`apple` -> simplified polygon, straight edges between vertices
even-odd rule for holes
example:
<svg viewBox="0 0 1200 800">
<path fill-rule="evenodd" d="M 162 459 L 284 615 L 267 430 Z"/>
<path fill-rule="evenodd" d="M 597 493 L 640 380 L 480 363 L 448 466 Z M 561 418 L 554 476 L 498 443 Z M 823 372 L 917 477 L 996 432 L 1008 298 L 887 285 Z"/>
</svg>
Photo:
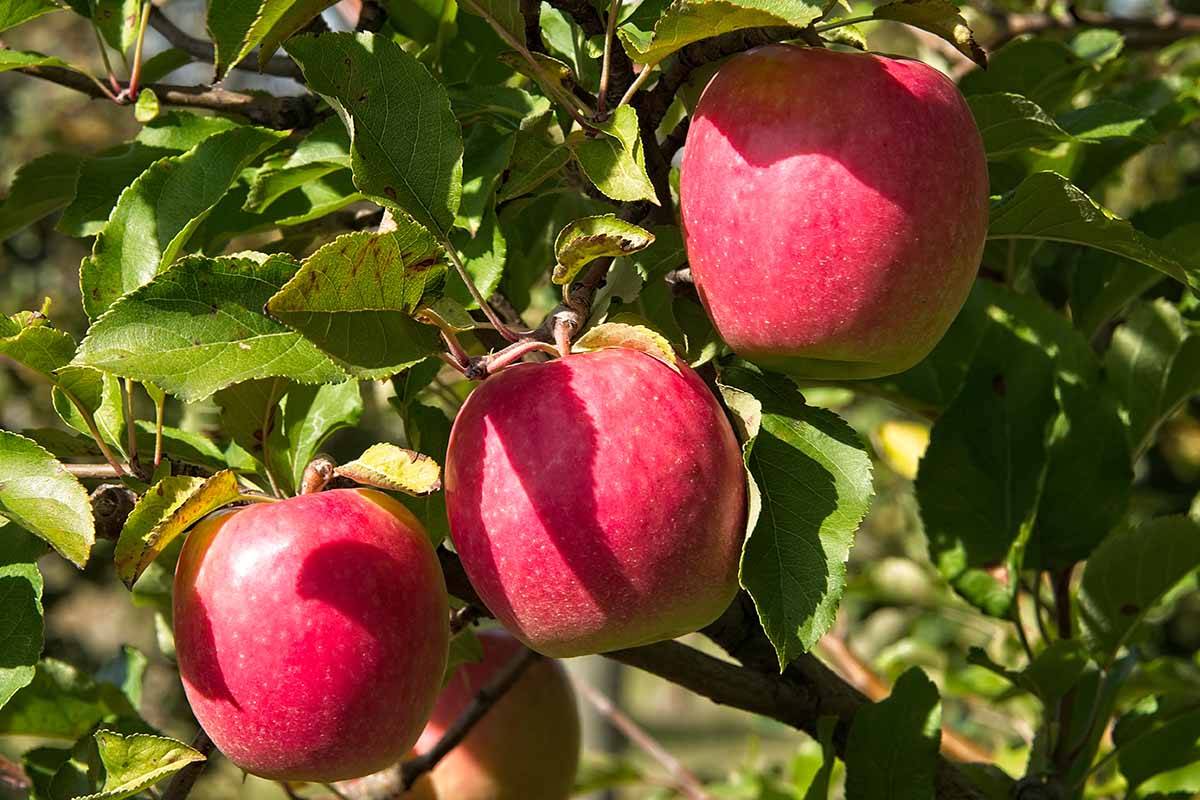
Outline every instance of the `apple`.
<svg viewBox="0 0 1200 800">
<path fill-rule="evenodd" d="M 218 513 L 202 521 L 187 538 L 175 572 L 174 619 L 178 663 L 187 699 L 201 726 L 224 755 L 247 772 L 275 780 L 330 782 L 373 773 L 403 758 L 418 738 L 440 690 L 448 649 L 448 603 L 444 580 L 432 546 L 419 522 L 397 501 L 372 490 L 347 489 L 317 493 Z"/>
<path fill-rule="evenodd" d="M 472 585 L 494 616 L 524 644 L 548 656 L 569 657 L 636 646 L 693 632 L 718 617 L 736 594 L 745 520 L 745 476 L 740 449 L 723 410 L 701 379 L 684 364 L 676 368 L 634 349 L 612 348 L 571 355 L 549 362 L 516 364 L 488 378 L 469 396 L 452 427 L 445 472 L 446 502 L 453 543 Z"/>
<path fill-rule="evenodd" d="M 699 295 L 720 336 L 742 357 L 797 377 L 828 380 L 873 378 L 905 370 L 920 361 L 941 338 L 964 303 L 981 260 L 988 222 L 988 173 L 980 134 L 964 99 L 950 79 L 919 61 L 782 44 L 760 47 L 727 61 L 706 86 L 691 118 L 680 175 L 681 213 L 687 253 Z"/>
<path fill-rule="evenodd" d="M 529 665 L 517 680 L 428 775 L 437 800 L 568 800 L 573 789 L 580 753 L 580 722 L 573 689 L 561 664 L 549 659 L 541 659 Z M 460 664 L 438 698 L 435 709 L 414 750 L 420 755 L 430 750 L 457 719 L 479 691 L 525 649 L 517 640 L 500 631 L 485 631 L 478 634 L 483 650 L 482 662 Z"/>
</svg>

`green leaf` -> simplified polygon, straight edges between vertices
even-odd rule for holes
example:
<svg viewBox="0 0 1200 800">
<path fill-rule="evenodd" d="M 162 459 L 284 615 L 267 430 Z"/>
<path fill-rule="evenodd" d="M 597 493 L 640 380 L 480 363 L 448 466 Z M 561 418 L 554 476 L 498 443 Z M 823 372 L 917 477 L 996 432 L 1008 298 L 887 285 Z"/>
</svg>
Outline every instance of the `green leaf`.
<svg viewBox="0 0 1200 800">
<path fill-rule="evenodd" d="M 1151 142 L 1157 135 L 1154 127 L 1141 112 L 1121 103 L 1106 100 L 1061 114 L 1057 121 L 1033 102 L 1019 95 L 1008 93 L 973 95 L 968 101 L 982 135 L 986 152 L 991 159 L 1027 150 L 1041 150 L 1050 149 L 1062 143 L 1091 143 L 1132 138 L 1145 142 Z"/>
<path fill-rule="evenodd" d="M 626 256 L 646 249 L 656 240 L 653 234 L 638 226 L 620 219 L 614 213 L 575 220 L 568 224 L 559 234 L 555 242 L 556 265 L 552 277 L 553 282 L 560 285 L 569 285 L 582 268 L 597 258 Z"/>
<path fill-rule="evenodd" d="M 1010 92 L 1027 98 L 1042 108 L 1054 112 L 1065 106 L 1071 98 L 1095 78 L 1096 73 L 1092 65 L 1078 56 L 1070 47 L 1060 41 L 1044 37 L 1017 39 L 990 53 L 987 70 L 974 70 L 966 75 L 959 85 L 967 96 L 987 93 Z"/>
<path fill-rule="evenodd" d="M 48 56 L 35 52 L 0 49 L 0 72 L 29 67 L 55 67 L 65 69 L 87 75 L 83 71 L 56 57 Z"/>
<path fill-rule="evenodd" d="M 499 224 L 494 206 L 489 206 L 484 212 L 479 229 L 474 236 L 462 228 L 455 229 L 451 235 L 451 243 L 457 250 L 469 275 L 483 296 L 487 298 L 498 288 L 503 276 L 507 255 L 507 243 Z M 465 284 L 455 271 L 449 271 L 446 278 L 445 299 L 456 303 L 466 309 L 479 308 Z"/>
<path fill-rule="evenodd" d="M 263 3 L 259 1 L 249 2 L 245 0 L 209 0 L 207 7 L 206 28 L 215 47 L 214 79 L 220 80 L 237 61 L 247 35 L 256 20 Z"/>
<path fill-rule="evenodd" d="M 1060 175 L 1050 172 L 1038 172 L 1025 179 L 1018 187 L 992 203 L 988 235 L 991 240 L 1017 239 L 1040 239 L 1081 245 L 1107 251 L 1149 266 L 1195 289 L 1200 289 L 1200 265 L 1176 252 L 1168 245 L 1140 233 L 1128 222 L 1112 214 Z"/>
<path fill-rule="evenodd" d="M 94 0 L 93 20 L 105 41 L 115 50 L 122 54 L 128 51 L 136 39 L 142 0 Z"/>
<path fill-rule="evenodd" d="M 91 426 L 95 426 L 104 441 L 123 455 L 126 440 L 123 398 L 118 378 L 89 367 L 67 366 L 56 372 L 52 401 L 55 410 L 66 424 L 83 434 L 91 436 Z"/>
<path fill-rule="evenodd" d="M 1045 707 L 1050 708 L 1071 689 L 1077 684 L 1089 662 L 1085 648 L 1075 639 L 1062 639 L 1054 642 L 1037 654 L 1035 658 L 1019 675 L 1019 680 L 1041 699 Z"/>
<path fill-rule="evenodd" d="M 154 91 L 148 88 L 143 88 L 139 94 L 135 106 L 135 119 L 139 122 L 145 123 L 153 120 L 160 114 L 160 106 L 158 98 Z"/>
<path fill-rule="evenodd" d="M 617 109 L 608 121 L 596 127 L 606 135 L 593 138 L 581 131 L 575 131 L 567 138 L 567 144 L 586 175 L 599 190 L 612 199 L 624 202 L 647 200 L 658 205 L 659 201 L 645 168 L 643 148 L 639 132 L 637 113 L 631 106 L 625 105 Z"/>
<path fill-rule="evenodd" d="M 7 318 L 0 315 L 0 354 L 40 374 L 48 380 L 55 381 L 54 372 L 68 363 L 73 355 L 75 344 L 73 337 L 64 331 L 50 327 L 48 320 L 39 313 L 25 312 Z"/>
<path fill-rule="evenodd" d="M 418 401 L 396 404 L 403 420 L 408 447 L 428 455 L 438 463 L 445 463 L 451 428 L 450 421 L 442 410 Z M 445 496 L 443 492 L 437 492 L 420 498 L 405 496 L 399 498 L 421 521 L 435 547 L 450 534 L 445 505 Z"/>
<path fill-rule="evenodd" d="M 344 235 L 316 251 L 289 282 L 268 301 L 268 312 L 311 340 L 357 378 L 387 377 L 435 352 L 438 346 L 437 330 L 414 320 L 415 311 L 438 297 L 446 270 L 445 255 L 433 237 L 416 223 L 399 219 L 396 231 L 380 234 L 361 232 Z"/>
<path fill-rule="evenodd" d="M 1058 124 L 1075 139 L 1082 142 L 1101 142 L 1111 139 L 1135 139 L 1144 143 L 1152 143 L 1158 136 L 1158 131 L 1143 111 L 1117 101 L 1102 100 L 1084 107 L 1070 110 L 1060 114 L 1057 119 Z"/>
<path fill-rule="evenodd" d="M 160 116 L 143 127 L 134 140 L 148 147 L 157 148 L 181 152 L 189 150 L 214 135 L 240 127 L 238 123 L 226 117 L 205 116 L 179 111 L 171 111 Z"/>
<path fill-rule="evenodd" d="M 206 759 L 203 754 L 181 742 L 166 737 L 136 733 L 125 736 L 109 730 L 98 730 L 94 735 L 104 775 L 101 791 L 87 795 L 78 800 L 123 800 L 138 794 L 188 765 Z"/>
<path fill-rule="evenodd" d="M 210 136 L 184 154 L 166 158 L 154 164 L 123 192 L 107 222 L 97 235 L 91 255 L 81 263 L 80 279 L 85 309 L 93 320 L 121 296 L 145 284 L 174 261 L 192 233 L 245 167 L 284 136 L 283 132 L 244 126 Z"/>
<path fill-rule="evenodd" d="M 260 70 L 264 67 L 283 41 L 304 27 L 325 9 L 334 4 L 338 0 L 262 0 L 257 17 L 247 33 L 240 50 L 234 60 L 234 64 L 249 54 L 254 47 L 261 44 L 258 56 Z"/>
<path fill-rule="evenodd" d="M 721 371 L 720 379 L 726 402 L 743 421 L 749 441 L 745 448 L 747 465 L 761 499 L 761 512 L 754 521 L 743 551 L 740 578 L 755 603 L 762 626 L 776 649 L 781 669 L 795 657 L 811 648 L 832 625 L 845 584 L 847 559 L 855 531 L 866 514 L 872 492 L 870 458 L 854 430 L 832 412 L 807 405 L 794 384 L 778 376 L 732 367 Z"/>
<path fill-rule="evenodd" d="M 1113 731 L 1113 742 L 1117 748 L 1119 770 L 1126 780 L 1131 792 L 1156 776 L 1185 767 L 1194 767 L 1200 759 L 1200 708 L 1193 702 L 1183 703 L 1181 698 L 1167 696 L 1151 701 L 1151 708 L 1138 712 L 1132 712 L 1119 720 Z M 1176 787 L 1188 791 L 1200 790 L 1200 784 L 1193 779 L 1191 787 Z"/>
<path fill-rule="evenodd" d="M 104 664 L 96 673 L 96 680 L 118 687 L 134 709 L 140 709 L 142 698 L 143 682 L 148 662 L 147 658 L 140 650 L 125 644 L 118 655 Z"/>
<path fill-rule="evenodd" d="M 33 736 L 73 742 L 91 731 L 98 722 L 118 715 L 137 716 L 121 689 L 109 684 L 99 683 L 70 665 L 53 659 L 44 659 L 36 665 L 33 681 L 17 692 L 7 704 L 0 709 L 0 735 L 19 736 Z"/>
<path fill-rule="evenodd" d="M 454 635 L 450 640 L 448 653 L 447 664 L 442 685 L 445 686 L 450 680 L 458 666 L 465 663 L 478 663 L 483 661 L 483 651 L 481 642 L 470 627 L 466 627 Z"/>
<path fill-rule="evenodd" d="M 816 738 L 821 747 L 822 755 L 821 765 L 806 789 L 803 800 L 828 800 L 830 784 L 832 773 L 837 761 L 837 757 L 834 742 L 834 734 L 838 718 L 830 716 L 823 716 L 817 720 L 817 734 Z"/>
<path fill-rule="evenodd" d="M 158 52 L 143 61 L 141 79 L 145 83 L 150 84 L 162 82 L 167 76 L 179 69 L 192 63 L 192 57 L 185 51 L 179 48 L 172 47 Z"/>
<path fill-rule="evenodd" d="M 289 41 L 286 50 L 300 65 L 310 89 L 329 98 L 351 131 L 351 156 L 356 186 L 370 199 L 407 214 L 445 240 L 458 212 L 462 188 L 462 137 L 444 88 L 416 58 L 385 37 L 368 34 L 331 33 L 318 36 L 300 36 Z"/>
<path fill-rule="evenodd" d="M 554 121 L 553 114 L 548 113 L 523 125 L 515 134 L 507 172 L 497 194 L 498 201 L 502 202 L 531 192 L 562 170 L 570 160 L 572 151 L 561 142 L 561 136 L 556 140 L 549 131 Z"/>
<path fill-rule="evenodd" d="M 941 729 L 941 704 L 937 688 L 919 668 L 913 667 L 899 677 L 888 698 L 878 703 L 865 705 L 855 714 L 846 747 L 846 795 L 852 798 L 888 798 L 892 800 L 934 800 L 934 777 L 938 770 Z"/>
<path fill-rule="evenodd" d="M 524 18 L 521 12 L 519 0 L 464 0 L 461 5 L 464 10 L 483 17 L 501 28 L 522 46 L 526 45 Z"/>
<path fill-rule="evenodd" d="M 894 20 L 933 33 L 948 42 L 964 55 L 982 67 L 987 67 L 987 55 L 977 43 L 958 6 L 948 0 L 899 0 L 876 7 L 872 15 L 876 19 Z"/>
<path fill-rule="evenodd" d="M 465 128 L 479 122 L 489 122 L 512 133 L 535 123 L 550 113 L 552 104 L 546 97 L 529 93 L 522 89 L 510 86 L 488 85 L 456 85 L 447 88 L 455 115 Z"/>
<path fill-rule="evenodd" d="M 805 27 L 822 16 L 822 7 L 795 0 L 675 0 L 666 9 L 655 25 L 652 38 L 645 42 L 628 28 L 618 30 L 622 45 L 631 59 L 641 64 L 655 64 L 679 49 L 693 42 L 744 28 L 771 26 Z"/>
<path fill-rule="evenodd" d="M 206 515 L 238 499 L 240 494 L 236 476 L 230 470 L 223 470 L 206 479 L 187 476 L 167 477 L 149 489 L 138 501 L 123 527 L 114 552 L 118 576 L 127 587 L 131 587 L 145 570 L 174 539 Z"/>
<path fill-rule="evenodd" d="M 93 514 L 86 490 L 51 454 L 31 440 L 0 429 L 0 515 L 45 540 L 65 558 L 81 568 L 86 562 L 95 537 Z"/>
<path fill-rule="evenodd" d="M 1113 30 L 1100 28 L 1092 28 L 1083 30 L 1074 36 L 1070 43 L 1071 49 L 1081 58 L 1098 66 L 1108 62 L 1117 57 L 1124 48 L 1124 37 L 1118 32 Z"/>
<path fill-rule="evenodd" d="M 43 610 L 42 603 L 43 579 L 35 561 L 47 551 L 40 540 L 6 520 L 0 520 L 0 607 L 5 610 L 0 622 L 0 651 L 5 654 L 0 666 L 0 707 L 4 706 L 18 690 L 28 685 L 33 680 L 36 664 L 43 648 Z"/>
<path fill-rule="evenodd" d="M 272 418 L 268 438 L 271 459 L 286 492 L 293 493 L 299 489 L 303 472 L 328 437 L 337 431 L 357 424 L 364 408 L 358 381 L 351 380 L 342 383 L 317 386 L 293 385 L 283 394 L 277 414 Z"/>
<path fill-rule="evenodd" d="M 985 308 L 989 321 L 959 393 L 935 423 L 928 448 L 921 460 L 915 488 L 931 556 L 939 570 L 967 600 L 991 616 L 1005 616 L 1011 603 L 1026 543 L 1032 533 L 1047 469 L 1047 450 L 1051 427 L 1059 411 L 1054 392 L 1055 365 L 1054 346 L 1023 307 L 998 293 Z M 1010 579 L 998 582 L 985 568 L 1007 566 Z"/>
<path fill-rule="evenodd" d="M 48 13 L 59 10 L 60 6 L 50 0 L 7 0 L 0 8 L 0 32 L 16 26 Z"/>
<path fill-rule="evenodd" d="M 1143 618 L 1166 593 L 1200 565 L 1200 523 L 1181 516 L 1157 518 L 1136 527 L 1130 527 L 1110 535 L 1094 552 L 1085 565 L 1079 596 L 1079 617 L 1084 639 L 1102 664 L 1109 664 Z"/>
<path fill-rule="evenodd" d="M 74 198 L 79 171 L 82 160 L 79 156 L 61 153 L 53 153 L 30 161 L 18 169 L 3 204 L 0 204 L 0 240 L 6 239 L 14 233 L 66 206 Z"/>
<path fill-rule="evenodd" d="M 247 257 L 209 258 L 194 256 L 184 259 L 115 304 L 103 317 L 95 322 L 80 347 L 75 362 L 143 382 L 148 381 L 188 401 L 199 400 L 228 385 L 255 378 L 281 376 L 305 383 L 327 383 L 345 381 L 346 374 L 304 338 L 261 313 L 265 303 L 297 270 L 289 256 L 270 256 L 261 261 Z"/>
<path fill-rule="evenodd" d="M 510 132 L 488 124 L 478 124 L 471 129 L 465 140 L 463 161 L 464 167 L 462 198 L 455 224 L 469 231 L 472 237 L 477 236 L 485 215 L 494 203 L 496 188 L 502 175 L 507 168 L 513 148 L 514 135 Z"/>
<path fill-rule="evenodd" d="M 428 456 L 412 450 L 403 449 L 387 443 L 377 443 L 366 450 L 356 459 L 335 469 L 335 474 L 362 484 L 418 496 L 426 495 L 439 490 L 442 485 L 440 475 L 441 471 L 438 463 Z"/>
<path fill-rule="evenodd" d="M 269 166 L 259 171 L 255 176 L 250 194 L 246 204 L 247 209 L 258 211 L 268 206 L 281 196 L 311 181 L 351 165 L 349 137 L 345 127 L 337 117 L 331 117 L 317 124 L 286 159 L 276 165 Z"/>
<path fill-rule="evenodd" d="M 1191 396 L 1200 390 L 1200 338 L 1174 305 L 1162 298 L 1138 305 L 1114 334 L 1105 361 L 1108 376 L 1119 397 L 1135 453 L 1141 454 L 1151 445 L 1160 424 Z"/>
</svg>

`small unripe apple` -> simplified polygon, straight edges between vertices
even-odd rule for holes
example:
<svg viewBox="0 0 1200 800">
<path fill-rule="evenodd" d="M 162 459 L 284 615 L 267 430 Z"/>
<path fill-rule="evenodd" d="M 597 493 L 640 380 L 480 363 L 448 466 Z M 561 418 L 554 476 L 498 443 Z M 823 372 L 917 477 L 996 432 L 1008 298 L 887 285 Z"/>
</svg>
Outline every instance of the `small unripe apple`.
<svg viewBox="0 0 1200 800">
<path fill-rule="evenodd" d="M 735 596 L 745 521 L 745 476 L 740 449 L 723 410 L 702 380 L 682 363 L 677 370 L 645 352 L 616 348 L 571 355 L 550 362 L 517 364 L 487 379 L 468 397 L 452 428 L 446 467 L 446 503 L 454 546 L 472 585 L 497 619 L 527 646 L 548 656 L 569 657 L 636 646 L 692 632 L 714 620 Z"/>
<path fill-rule="evenodd" d="M 418 737 L 440 690 L 448 646 L 448 606 L 444 580 L 432 547 L 419 522 L 402 505 L 377 491 L 348 489 L 311 494 L 216 514 L 200 523 L 186 540 L 175 574 L 174 615 L 177 655 L 185 692 L 197 720 L 222 753 L 247 772 L 277 780 L 329 782 L 365 775 L 382 769 L 404 757 Z"/>
<path fill-rule="evenodd" d="M 780 44 L 762 47 L 730 59 L 707 85 L 691 119 L 680 175 L 681 213 L 688 256 L 697 290 L 718 332 L 739 356 L 798 377 L 818 379 L 866 379 L 902 371 L 919 362 L 939 341 L 965 301 L 982 256 L 988 221 L 988 174 L 981 137 L 966 102 L 950 79 L 919 61 Z"/>
<path fill-rule="evenodd" d="M 457 746 L 438 762 L 429 775 L 436 800 L 567 800 L 571 795 L 579 760 L 581 731 L 574 693 L 564 669 L 557 661 L 541 659 L 529 665 L 515 682 Z M 416 752 L 421 755 L 433 747 L 479 692 L 525 649 L 518 641 L 499 631 L 486 631 L 478 634 L 483 650 L 482 662 L 459 664 L 438 699 L 432 715 L 417 744 Z"/>
</svg>

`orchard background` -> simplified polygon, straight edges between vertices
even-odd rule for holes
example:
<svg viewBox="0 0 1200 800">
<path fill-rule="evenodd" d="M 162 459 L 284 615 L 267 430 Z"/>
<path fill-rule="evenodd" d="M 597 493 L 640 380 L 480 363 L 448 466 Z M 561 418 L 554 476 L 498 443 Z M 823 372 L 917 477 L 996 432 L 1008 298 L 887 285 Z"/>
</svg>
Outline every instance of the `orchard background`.
<svg viewBox="0 0 1200 800">
<path fill-rule="evenodd" d="M 725 402 L 744 445 L 754 492 L 741 592 L 724 615 L 695 635 L 570 662 L 595 723 L 576 787 L 626 797 L 1139 797 L 1200 792 L 1200 554 L 1197 288 L 1200 280 L 1199 9 L 1150 3 L 807 3 L 796 0 L 554 0 L 225 1 L 0 0 L 0 169 L 9 188 L 0 216 L 0 797 L 331 797 L 332 788 L 245 778 L 198 733 L 175 671 L 170 588 L 183 533 L 205 513 L 250 494 L 291 495 L 317 484 L 358 481 L 388 489 L 421 519 L 436 544 L 449 533 L 439 478 L 453 416 L 507 343 L 498 328 L 530 329 L 534 361 L 564 332 L 580 347 L 629 346 L 688 362 Z M 696 295 L 678 222 L 679 154 L 698 95 L 725 58 L 773 41 L 914 56 L 952 76 L 968 100 L 987 154 L 991 196 L 987 243 L 975 288 L 947 335 L 917 367 L 871 381 L 791 381 L 738 360 L 715 334 Z M 450 667 L 479 657 L 474 627 L 492 623 L 446 544 L 438 551 L 456 607 Z M 333 241 L 359 243 L 366 268 L 311 294 L 282 287 L 329 267 Z M 250 280 L 219 280 L 237 252 L 240 265 Z M 380 275 L 391 289 L 381 303 L 365 302 Z M 200 304 L 213 313 L 177 315 L 178 303 Z"/>
</svg>

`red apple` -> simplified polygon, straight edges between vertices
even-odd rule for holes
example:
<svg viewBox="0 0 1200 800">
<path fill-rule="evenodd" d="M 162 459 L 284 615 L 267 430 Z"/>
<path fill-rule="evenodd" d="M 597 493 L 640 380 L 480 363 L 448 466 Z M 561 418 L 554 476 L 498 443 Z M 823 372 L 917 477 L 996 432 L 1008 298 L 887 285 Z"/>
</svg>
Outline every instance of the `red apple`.
<svg viewBox="0 0 1200 800">
<path fill-rule="evenodd" d="M 197 720 L 223 754 L 245 771 L 271 779 L 329 782 L 376 772 L 404 757 L 419 735 L 440 689 L 448 646 L 448 609 L 445 585 L 434 551 L 419 522 L 400 504 L 377 491 L 335 490 L 216 514 L 200 523 L 185 542 L 175 575 L 174 616 L 178 663 L 186 694 Z"/>
<path fill-rule="evenodd" d="M 681 212 L 688 256 L 698 292 L 718 332 L 740 356 L 798 377 L 821 379 L 871 378 L 905 370 L 920 361 L 941 338 L 964 303 L 980 262 L 988 221 L 988 175 L 981 138 L 967 104 L 950 79 L 920 61 L 771 44 L 727 61 L 706 87 L 691 119 L 681 170 Z"/>
<path fill-rule="evenodd" d="M 571 795 L 580 753 L 580 724 L 574 693 L 564 669 L 557 661 L 541 659 L 527 667 L 518 680 L 454 748 L 429 772 L 434 796 L 440 800 L 567 800 Z M 497 630 L 478 634 L 483 648 L 483 662 L 460 664 L 439 697 L 433 713 L 415 748 L 418 754 L 428 752 L 455 721 L 478 692 L 525 648 L 515 639 Z"/>
<path fill-rule="evenodd" d="M 739 446 L 720 405 L 697 374 L 681 364 L 678 371 L 650 355 L 630 349 L 603 349 L 546 362 L 517 364 L 485 380 L 469 397 L 453 425 L 446 465 L 446 501 L 453 542 L 472 585 L 497 619 L 526 645 L 548 656 L 565 657 L 608 651 L 676 637 L 710 623 L 728 606 L 735 593 L 745 520 L 745 479 Z"/>
</svg>

